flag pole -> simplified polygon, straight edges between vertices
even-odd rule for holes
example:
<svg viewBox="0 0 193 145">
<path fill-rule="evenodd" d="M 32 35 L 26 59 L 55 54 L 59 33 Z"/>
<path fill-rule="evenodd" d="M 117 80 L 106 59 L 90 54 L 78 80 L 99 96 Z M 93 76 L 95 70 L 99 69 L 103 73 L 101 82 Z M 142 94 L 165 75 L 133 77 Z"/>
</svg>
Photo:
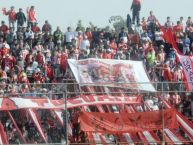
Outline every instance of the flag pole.
<svg viewBox="0 0 193 145">
<path fill-rule="evenodd" d="M 164 106 L 163 105 L 164 105 L 162 101 L 162 144 L 163 145 L 165 145 L 165 137 L 164 130 L 165 126 L 164 121 Z"/>
<path fill-rule="evenodd" d="M 68 118 L 67 105 L 67 89 L 64 94 L 63 92 L 63 97 L 65 101 L 65 105 L 63 117 L 64 121 L 63 120 L 64 124 L 64 129 L 65 133 L 64 138 L 65 136 L 66 145 L 68 145 Z"/>
</svg>

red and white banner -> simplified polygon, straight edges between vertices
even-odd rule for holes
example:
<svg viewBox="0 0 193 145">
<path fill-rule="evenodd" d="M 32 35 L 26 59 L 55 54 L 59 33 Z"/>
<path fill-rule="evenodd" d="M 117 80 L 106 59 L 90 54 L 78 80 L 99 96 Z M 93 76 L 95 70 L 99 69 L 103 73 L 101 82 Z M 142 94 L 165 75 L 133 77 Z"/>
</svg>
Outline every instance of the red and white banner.
<svg viewBox="0 0 193 145">
<path fill-rule="evenodd" d="M 68 62 L 77 82 L 82 86 L 101 86 L 118 87 L 131 89 L 138 90 L 150 91 L 154 92 L 156 90 L 155 89 L 151 83 L 147 75 L 142 62 L 140 61 L 119 60 L 101 59 L 96 59 L 90 58 L 92 59 L 79 60 L 75 60 L 69 59 Z"/>
<path fill-rule="evenodd" d="M 80 124 L 81 130 L 85 131 L 86 132 L 90 132 L 111 133 L 117 133 L 138 132 L 151 131 L 155 130 L 162 129 L 163 125 L 162 115 L 162 111 L 150 111 L 148 112 L 141 112 L 129 113 L 121 112 L 117 114 L 111 113 L 81 112 L 79 120 L 80 120 Z M 174 109 L 165 109 L 164 112 L 164 124 L 166 128 L 174 129 L 179 127 L 178 126 L 176 116 L 176 110 Z"/>
<path fill-rule="evenodd" d="M 184 74 L 185 75 L 185 79 L 187 82 L 186 81 L 185 85 L 188 91 L 193 91 L 193 56 L 190 56 L 180 55 L 179 54 L 177 55 L 179 60 L 182 65 Z"/>
<path fill-rule="evenodd" d="M 47 140 L 43 131 L 42 128 L 40 121 L 37 116 L 36 112 L 34 110 L 30 109 L 28 109 L 28 112 L 36 127 L 40 135 L 46 144 L 47 142 Z"/>
<path fill-rule="evenodd" d="M 43 99 L 39 99 L 21 98 L 0 98 L 0 110 L 8 110 L 27 109 L 54 109 L 52 110 L 62 109 L 62 111 L 65 107 L 65 104 L 64 99 L 57 100 Z M 67 102 L 67 108 L 73 108 L 82 106 L 86 106 L 104 104 L 141 104 L 142 102 L 141 97 L 139 96 L 130 96 L 122 97 L 118 96 L 98 95 L 83 95 L 72 99 L 68 99 Z"/>
</svg>

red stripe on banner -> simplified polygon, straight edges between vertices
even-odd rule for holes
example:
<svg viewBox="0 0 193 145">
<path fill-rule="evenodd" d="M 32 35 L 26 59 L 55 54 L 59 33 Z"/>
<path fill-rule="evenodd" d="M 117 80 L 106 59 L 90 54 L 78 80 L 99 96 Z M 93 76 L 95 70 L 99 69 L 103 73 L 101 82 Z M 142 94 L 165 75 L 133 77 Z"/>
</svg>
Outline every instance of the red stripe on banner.
<svg viewBox="0 0 193 145">
<path fill-rule="evenodd" d="M 30 116 L 34 123 L 37 129 L 40 134 L 40 135 L 46 144 L 47 142 L 47 140 L 41 126 L 40 121 L 35 111 L 31 109 L 28 109 L 28 111 L 30 115 Z"/>
<path fill-rule="evenodd" d="M 1 140 L 1 144 L 8 144 L 7 136 L 5 132 L 4 128 L 1 122 L 0 123 L 0 134 Z"/>
<path fill-rule="evenodd" d="M 17 125 L 17 124 L 14 119 L 12 115 L 11 116 L 11 112 L 7 111 L 7 112 L 15 127 L 19 135 L 24 143 L 27 144 L 27 142 L 25 138 L 24 139 L 23 135 Z"/>
<path fill-rule="evenodd" d="M 187 119 L 182 115 L 178 112 L 177 113 L 177 120 L 184 132 L 187 133 L 187 134 L 191 140 L 192 142 L 193 140 L 193 128 L 192 130 L 193 126 L 189 121 L 188 119 Z M 166 108 L 171 108 L 171 105 L 165 101 L 163 101 L 166 106 Z"/>
</svg>

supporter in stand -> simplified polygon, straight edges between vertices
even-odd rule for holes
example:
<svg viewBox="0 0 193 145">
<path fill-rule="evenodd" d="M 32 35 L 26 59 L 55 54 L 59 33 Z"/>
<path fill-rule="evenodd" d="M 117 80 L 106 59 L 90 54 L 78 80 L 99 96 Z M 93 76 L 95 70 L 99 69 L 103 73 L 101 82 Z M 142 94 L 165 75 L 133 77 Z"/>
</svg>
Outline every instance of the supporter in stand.
<svg viewBox="0 0 193 145">
<path fill-rule="evenodd" d="M 147 21 L 143 17 L 141 24 L 143 32 L 139 37 L 140 41 L 132 41 L 135 39 L 132 37 L 138 33 L 133 31 L 133 36 L 128 35 L 128 34 L 123 27 L 119 33 L 112 30 L 108 30 L 93 28 L 87 28 L 86 31 L 81 31 L 78 27 L 75 32 L 69 27 L 66 33 L 62 32 L 59 27 L 52 34 L 52 28 L 48 21 L 41 27 L 36 25 L 37 20 L 35 16 L 34 7 L 32 6 L 28 12 L 28 17 L 29 27 L 24 27 L 26 19 L 24 14 L 21 8 L 16 15 L 17 24 L 18 28 L 15 30 L 9 27 L 2 20 L 2 24 L 0 28 L 0 82 L 1 80 L 0 96 L 5 98 L 8 93 L 18 97 L 17 93 L 22 93 L 27 97 L 49 97 L 57 99 L 62 97 L 59 95 L 51 95 L 47 96 L 43 95 L 38 95 L 38 93 L 57 93 L 63 91 L 63 88 L 57 87 L 51 84 L 48 88 L 44 83 L 63 83 L 65 79 L 71 78 L 67 68 L 67 58 L 74 59 L 99 58 L 108 59 L 131 60 L 141 60 L 145 65 L 151 80 L 163 81 L 164 84 L 162 89 L 168 91 L 185 90 L 185 87 L 183 83 L 184 77 L 181 66 L 176 60 L 176 49 L 166 40 L 164 40 L 163 33 L 159 27 L 157 18 L 151 11 Z M 164 27 L 167 29 L 172 28 L 179 48 L 185 55 L 192 55 L 193 30 L 192 21 L 190 17 L 185 24 L 182 19 L 174 27 L 169 17 L 168 17 Z M 173 94 L 169 92 L 162 97 L 178 108 L 182 105 L 182 113 L 189 117 L 192 116 L 191 104 L 192 102 L 190 97 L 183 97 L 184 93 L 175 93 Z M 45 116 L 47 117 L 42 117 L 42 124 L 46 125 L 45 134 L 48 142 L 61 142 L 64 135 L 61 128 L 58 128 L 54 121 L 55 118 Z M 18 123 L 23 135 L 29 143 L 35 143 L 35 139 L 39 142 L 43 142 L 37 134 L 37 130 L 28 119 L 20 121 L 18 118 L 17 123 Z M 80 112 L 76 110 L 70 114 L 74 117 L 71 117 L 73 125 L 73 133 L 74 139 L 78 142 L 85 142 L 86 138 L 86 134 L 81 131 L 77 120 L 79 113 Z M 8 137 L 10 143 L 15 143 L 19 142 L 12 123 L 5 116 L 5 121 L 8 125 L 5 126 Z M 150 104 L 153 110 L 157 110 L 159 106 L 158 102 L 154 97 L 150 97 L 146 102 Z M 138 12 L 134 14 L 133 23 L 137 17 L 137 24 L 139 24 Z M 157 88 L 161 90 L 161 86 Z M 29 82 L 34 84 L 30 85 Z M 133 4 L 136 4 L 134 0 Z M 132 10 L 134 11 L 134 5 Z"/>
<path fill-rule="evenodd" d="M 26 17 L 22 10 L 22 8 L 19 8 L 19 12 L 16 13 L 17 27 L 23 27 L 26 22 Z"/>
<path fill-rule="evenodd" d="M 28 19 L 28 27 L 32 28 L 37 21 L 36 18 L 35 7 L 33 6 L 31 6 L 30 9 L 27 9 Z"/>
<path fill-rule="evenodd" d="M 136 20 L 136 24 L 139 25 L 140 23 L 140 15 L 141 5 L 141 1 L 139 0 L 133 0 L 131 8 L 133 16 L 132 17 L 132 22 L 134 25 Z"/>
<path fill-rule="evenodd" d="M 42 27 L 42 31 L 43 33 L 47 33 L 52 34 L 52 27 L 49 23 L 48 20 L 46 20 L 44 25 Z"/>
<path fill-rule="evenodd" d="M 15 30 L 15 25 L 16 17 L 16 13 L 14 9 L 14 6 L 11 6 L 10 10 L 6 12 L 6 15 L 8 15 L 9 24 L 9 28 L 13 28 L 11 29 Z"/>
<path fill-rule="evenodd" d="M 9 29 L 9 28 L 5 23 L 5 21 L 1 21 L 0 32 L 4 33 L 3 34 L 3 36 L 5 39 L 8 33 Z"/>
<path fill-rule="evenodd" d="M 165 28 L 167 29 L 171 29 L 169 28 L 173 29 L 174 24 L 173 23 L 170 18 L 171 17 L 167 17 L 167 21 L 165 23 Z"/>
</svg>

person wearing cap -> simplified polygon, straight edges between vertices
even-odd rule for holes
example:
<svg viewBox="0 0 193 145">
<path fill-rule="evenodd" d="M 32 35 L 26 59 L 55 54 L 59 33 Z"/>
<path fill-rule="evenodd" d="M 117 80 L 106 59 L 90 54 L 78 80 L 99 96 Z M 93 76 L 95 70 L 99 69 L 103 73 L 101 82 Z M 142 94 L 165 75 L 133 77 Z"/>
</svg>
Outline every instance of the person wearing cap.
<svg viewBox="0 0 193 145">
<path fill-rule="evenodd" d="M 22 8 L 19 8 L 19 12 L 17 12 L 16 17 L 17 23 L 17 27 L 23 27 L 26 22 L 26 17 L 22 10 Z"/>
<path fill-rule="evenodd" d="M 0 54 L 3 59 L 7 54 L 9 54 L 10 49 L 6 46 L 6 43 L 3 43 L 3 45 L 1 49 L 0 50 Z"/>
</svg>

